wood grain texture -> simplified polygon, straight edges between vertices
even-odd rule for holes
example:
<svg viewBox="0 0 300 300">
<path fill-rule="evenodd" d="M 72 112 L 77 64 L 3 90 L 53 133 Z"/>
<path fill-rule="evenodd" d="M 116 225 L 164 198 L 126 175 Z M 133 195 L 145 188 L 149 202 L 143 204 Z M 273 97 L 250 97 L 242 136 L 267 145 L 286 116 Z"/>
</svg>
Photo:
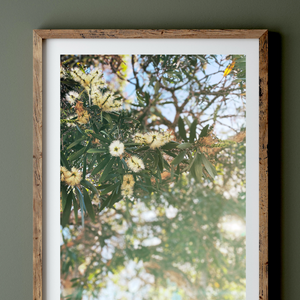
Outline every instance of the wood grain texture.
<svg viewBox="0 0 300 300">
<path fill-rule="evenodd" d="M 33 300 L 42 300 L 42 38 L 34 32 L 33 35 Z"/>
<path fill-rule="evenodd" d="M 33 37 L 33 135 L 33 169 L 34 173 L 33 180 L 33 300 L 42 300 L 42 40 L 54 38 L 74 39 L 87 38 L 91 39 L 95 38 L 112 39 L 116 38 L 131 39 L 159 39 L 163 38 L 178 39 L 192 39 L 196 38 L 221 39 L 259 39 L 259 82 L 260 86 L 259 105 L 259 218 L 259 299 L 268 300 L 268 34 L 267 30 L 102 30 L 34 30 Z"/>
<path fill-rule="evenodd" d="M 220 38 L 225 39 L 257 39 L 261 37 L 266 30 L 243 30 L 229 29 L 223 30 L 219 29 L 203 30 L 194 29 L 188 30 L 140 30 L 136 29 L 120 30 L 116 30 L 106 29 L 102 30 L 98 29 L 80 30 L 66 30 L 62 29 L 58 30 L 44 29 L 46 30 L 34 30 L 42 39 L 61 39 L 59 38 L 68 39 L 78 39 L 83 38 L 92 39 L 96 38 L 101 39 L 112 39 L 116 38 L 125 39 L 174 39 L 178 38 L 183 39 L 203 38 L 210 39 Z"/>
<path fill-rule="evenodd" d="M 267 31 L 259 38 L 259 117 L 259 190 L 259 262 L 259 299 L 268 300 L 268 225 L 268 33 Z"/>
</svg>

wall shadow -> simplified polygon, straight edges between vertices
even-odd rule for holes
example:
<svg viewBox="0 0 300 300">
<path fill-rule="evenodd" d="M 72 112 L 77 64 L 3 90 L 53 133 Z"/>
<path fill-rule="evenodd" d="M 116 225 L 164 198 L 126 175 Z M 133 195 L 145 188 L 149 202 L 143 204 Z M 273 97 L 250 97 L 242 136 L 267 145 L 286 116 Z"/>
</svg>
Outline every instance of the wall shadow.
<svg viewBox="0 0 300 300">
<path fill-rule="evenodd" d="M 282 173 L 281 160 L 282 156 L 281 145 L 282 139 L 281 135 L 282 125 L 281 115 L 282 97 L 282 78 L 281 74 L 282 66 L 282 42 L 280 34 L 275 32 L 269 32 L 269 103 L 268 110 L 269 108 L 269 142 L 268 147 L 269 167 L 269 266 L 269 299 L 282 299 L 282 280 L 281 276 L 282 272 L 282 259 L 281 246 L 282 236 L 281 232 L 282 224 L 281 216 L 282 200 Z"/>
</svg>

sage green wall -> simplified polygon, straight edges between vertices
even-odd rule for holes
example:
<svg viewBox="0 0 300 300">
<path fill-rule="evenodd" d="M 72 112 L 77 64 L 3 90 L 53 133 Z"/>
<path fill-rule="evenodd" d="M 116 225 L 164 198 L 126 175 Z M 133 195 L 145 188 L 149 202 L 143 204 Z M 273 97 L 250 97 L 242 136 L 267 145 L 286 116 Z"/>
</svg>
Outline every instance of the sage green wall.
<svg viewBox="0 0 300 300">
<path fill-rule="evenodd" d="M 2 0 L 0 6 L 0 151 L 0 285 L 0 300 L 32 300 L 32 30 L 48 28 L 182 28 L 243 28 L 247 29 L 266 28 L 270 30 L 270 144 L 270 241 L 270 299 L 296 300 L 300 298 L 299 282 L 300 278 L 300 158 L 300 139 L 298 133 L 300 129 L 300 98 L 299 94 L 300 66 L 299 56 L 300 42 L 300 2 L 296 0 L 281 1 L 277 0 L 141 0 L 26 0 Z"/>
</svg>

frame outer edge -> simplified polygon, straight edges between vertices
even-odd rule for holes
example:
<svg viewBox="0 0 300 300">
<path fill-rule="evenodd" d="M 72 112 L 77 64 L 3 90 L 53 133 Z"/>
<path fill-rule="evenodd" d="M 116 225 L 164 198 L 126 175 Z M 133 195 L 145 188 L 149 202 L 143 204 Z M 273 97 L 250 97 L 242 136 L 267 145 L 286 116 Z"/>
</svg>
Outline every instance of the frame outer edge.
<svg viewBox="0 0 300 300">
<path fill-rule="evenodd" d="M 42 29 L 33 31 L 33 300 L 42 300 L 42 40 L 54 38 L 161 38 L 259 38 L 259 300 L 268 300 L 268 188 L 268 30 L 108 30 L 56 30 Z"/>
<path fill-rule="evenodd" d="M 267 31 L 259 38 L 259 299 L 264 300 L 269 300 L 268 289 L 268 31 Z"/>
<path fill-rule="evenodd" d="M 33 35 L 33 300 L 42 300 L 42 39 L 34 30 Z"/>
<path fill-rule="evenodd" d="M 231 39 L 257 39 L 261 37 L 266 30 L 264 29 L 256 29 L 252 30 L 246 29 L 76 29 L 72 30 L 68 29 L 42 29 L 34 31 L 44 39 L 54 38 L 58 39 L 62 38 L 67 39 L 79 39 L 83 38 L 92 39 L 98 38 L 99 39 L 114 39 L 118 38 L 123 39 L 164 39 L 168 38 L 175 39 L 179 38 L 182 39 L 192 39 L 196 38 L 216 39 L 214 38 Z"/>
</svg>

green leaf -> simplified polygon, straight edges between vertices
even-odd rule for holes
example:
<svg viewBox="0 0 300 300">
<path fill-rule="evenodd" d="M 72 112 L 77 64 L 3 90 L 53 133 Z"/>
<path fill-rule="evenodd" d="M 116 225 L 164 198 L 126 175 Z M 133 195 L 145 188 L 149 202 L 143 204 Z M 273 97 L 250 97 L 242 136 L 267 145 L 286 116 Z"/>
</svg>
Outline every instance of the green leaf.
<svg viewBox="0 0 300 300">
<path fill-rule="evenodd" d="M 160 151 L 157 149 L 158 163 L 158 165 L 160 172 L 163 172 L 164 166 L 164 160 Z"/>
<path fill-rule="evenodd" d="M 68 195 L 66 199 L 66 204 L 63 211 L 62 218 L 62 227 L 64 227 L 68 224 L 71 211 L 72 203 L 72 198 L 73 192 L 71 191 Z"/>
<path fill-rule="evenodd" d="M 129 147 L 139 146 L 142 144 L 140 143 L 125 143 L 124 146 Z"/>
<path fill-rule="evenodd" d="M 186 132 L 184 127 L 184 123 L 181 117 L 179 117 L 178 124 L 179 129 L 179 133 L 181 137 L 181 138 L 187 142 Z"/>
<path fill-rule="evenodd" d="M 211 177 L 214 178 L 217 174 L 217 173 L 214 167 L 207 159 L 204 154 L 201 154 L 202 160 L 205 167 L 205 168 Z"/>
<path fill-rule="evenodd" d="M 183 118 L 184 122 L 188 125 L 189 128 L 191 125 L 191 123 L 188 117 L 186 116 L 184 116 Z"/>
<path fill-rule="evenodd" d="M 120 199 L 121 195 L 121 191 L 117 188 L 115 193 L 112 194 L 114 194 L 111 198 L 107 206 L 111 208 L 112 208 L 115 203 L 119 201 L 117 200 Z"/>
<path fill-rule="evenodd" d="M 181 149 L 185 149 L 190 147 L 194 144 L 190 143 L 181 143 L 183 144 L 179 144 L 176 148 Z"/>
<path fill-rule="evenodd" d="M 99 180 L 99 183 L 103 182 L 111 170 L 113 165 L 115 161 L 115 158 L 111 158 L 109 162 L 107 164 Z"/>
<path fill-rule="evenodd" d="M 194 171 L 195 177 L 196 180 L 200 182 L 202 181 L 203 170 L 202 163 L 202 159 L 201 154 L 197 153 L 196 156 L 193 166 L 192 166 Z"/>
<path fill-rule="evenodd" d="M 90 172 L 94 165 L 97 158 L 97 156 L 95 155 L 89 154 L 88 157 L 88 159 L 91 159 L 88 165 L 88 171 Z"/>
<path fill-rule="evenodd" d="M 62 209 L 64 210 L 66 203 L 68 194 L 67 193 L 66 186 L 62 185 L 61 184 L 62 199 Z"/>
<path fill-rule="evenodd" d="M 165 153 L 170 156 L 174 158 L 177 156 L 176 154 L 171 152 L 172 151 L 164 150 Z"/>
<path fill-rule="evenodd" d="M 197 123 L 197 119 L 195 119 L 191 125 L 190 128 L 190 135 L 189 139 L 191 143 L 193 143 L 196 137 L 196 131 Z"/>
<path fill-rule="evenodd" d="M 84 180 L 81 180 L 80 184 L 86 188 L 90 190 L 94 193 L 97 194 L 98 192 L 98 191 L 94 185 L 88 181 L 83 179 Z"/>
<path fill-rule="evenodd" d="M 111 200 L 115 194 L 115 191 L 113 191 L 111 195 L 107 197 L 101 205 L 99 211 L 100 209 L 100 213 L 111 201 Z"/>
<path fill-rule="evenodd" d="M 170 167 L 171 168 L 168 162 L 164 159 L 163 160 L 164 164 L 164 168 L 168 170 L 169 171 L 170 171 Z"/>
<path fill-rule="evenodd" d="M 133 150 L 133 151 L 138 152 L 138 151 L 142 151 L 150 149 L 150 147 L 148 146 L 144 146 L 139 148 Z"/>
<path fill-rule="evenodd" d="M 145 92 L 145 100 L 147 105 L 149 105 L 150 95 L 149 93 Z"/>
<path fill-rule="evenodd" d="M 170 177 L 171 175 L 170 179 L 172 182 L 174 175 L 174 165 L 172 165 L 171 168 L 171 174 Z"/>
<path fill-rule="evenodd" d="M 135 123 L 140 123 L 140 121 L 134 118 L 130 117 L 126 117 L 123 119 L 134 122 Z"/>
<path fill-rule="evenodd" d="M 110 115 L 111 114 L 109 114 L 105 112 L 103 112 L 103 116 L 107 121 L 109 124 L 112 124 L 112 119 Z"/>
<path fill-rule="evenodd" d="M 206 125 L 202 130 L 200 136 L 198 137 L 203 137 L 207 136 L 208 128 L 209 130 L 209 125 Z"/>
<path fill-rule="evenodd" d="M 98 166 L 92 171 L 91 175 L 94 175 L 101 171 L 106 165 L 110 159 L 110 158 L 108 155 L 104 160 L 100 162 Z"/>
<path fill-rule="evenodd" d="M 88 150 L 87 153 L 104 153 L 109 151 L 106 149 L 100 149 L 92 148 Z"/>
<path fill-rule="evenodd" d="M 59 157 L 61 157 L 61 161 L 64 166 L 69 170 L 70 170 L 70 167 L 68 162 L 63 152 L 61 152 L 61 156 Z"/>
<path fill-rule="evenodd" d="M 162 146 L 161 149 L 166 150 L 170 150 L 176 148 L 179 144 L 179 143 L 171 141 L 171 142 L 168 143 Z"/>
<path fill-rule="evenodd" d="M 79 188 L 76 185 L 75 189 L 77 196 L 78 199 L 80 204 L 81 214 L 82 225 L 84 228 L 84 213 L 86 210 L 85 204 L 84 203 L 84 199 L 82 194 Z"/>
<path fill-rule="evenodd" d="M 98 134 L 92 133 L 91 134 L 94 138 L 98 139 L 103 142 L 106 143 L 110 143 L 110 141 L 106 138 L 105 138 L 102 136 Z"/>
<path fill-rule="evenodd" d="M 78 221 L 78 203 L 77 203 L 75 195 L 74 195 L 72 191 L 72 197 L 73 201 L 74 213 L 75 221 L 76 225 Z"/>
<path fill-rule="evenodd" d="M 195 155 L 190 161 L 188 166 L 181 171 L 184 172 L 185 172 L 190 170 L 197 156 Z"/>
<path fill-rule="evenodd" d="M 136 184 L 137 189 L 138 188 L 141 188 L 142 189 L 148 193 L 149 193 L 149 190 L 141 184 Z"/>
<path fill-rule="evenodd" d="M 88 147 L 83 147 L 83 148 L 76 152 L 70 155 L 68 158 L 69 161 L 72 161 L 78 158 L 86 152 L 87 148 Z"/>
<path fill-rule="evenodd" d="M 86 134 L 80 129 L 78 125 L 76 125 L 77 130 L 83 135 L 86 136 Z"/>
<path fill-rule="evenodd" d="M 95 223 L 95 215 L 93 207 L 91 201 L 90 197 L 88 193 L 84 187 L 83 189 L 84 201 L 86 208 L 87 211 L 93 223 L 94 221 Z"/>
<path fill-rule="evenodd" d="M 101 190 L 101 195 L 104 195 L 116 189 L 120 184 L 120 182 L 118 182 L 114 184 L 109 186 L 102 191 Z"/>
<path fill-rule="evenodd" d="M 177 165 L 183 160 L 186 153 L 185 152 L 181 152 L 178 156 L 177 155 L 171 163 L 171 165 L 175 165 L 173 166 Z"/>
<path fill-rule="evenodd" d="M 67 147 L 67 150 L 69 150 L 78 144 L 86 139 L 87 138 L 83 137 L 79 139 L 78 139 L 72 143 Z"/>
<path fill-rule="evenodd" d="M 144 106 L 145 104 L 144 103 L 144 99 L 138 94 L 140 93 L 136 93 L 137 99 L 140 105 L 140 106 Z"/>
<path fill-rule="evenodd" d="M 83 175 L 82 173 L 83 179 L 85 179 L 86 175 L 86 167 L 87 159 L 87 155 L 84 156 L 83 171 Z"/>
</svg>

